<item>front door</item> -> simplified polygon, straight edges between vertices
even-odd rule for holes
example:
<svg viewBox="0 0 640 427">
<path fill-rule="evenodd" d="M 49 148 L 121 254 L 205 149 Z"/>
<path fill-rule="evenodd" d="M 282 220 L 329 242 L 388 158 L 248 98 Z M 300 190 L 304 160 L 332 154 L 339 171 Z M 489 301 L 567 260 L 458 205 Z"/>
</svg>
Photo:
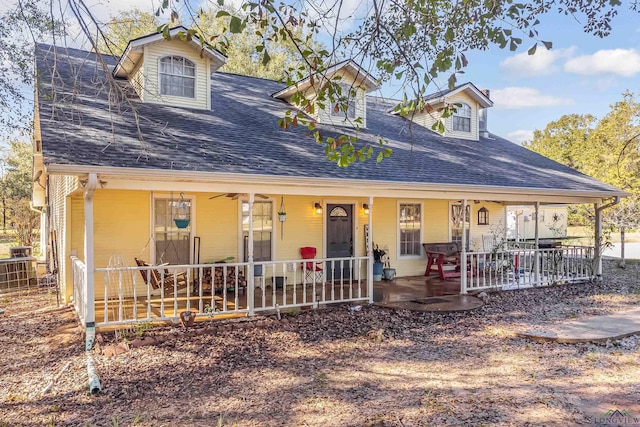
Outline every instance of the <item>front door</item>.
<svg viewBox="0 0 640 427">
<path fill-rule="evenodd" d="M 327 211 L 327 258 L 343 258 L 353 256 L 353 205 L 347 204 L 327 204 Z M 333 269 L 329 260 L 326 269 L 328 280 L 338 280 L 342 277 L 348 280 L 350 273 L 350 263 L 345 260 L 342 264 L 338 261 L 334 262 Z"/>
</svg>

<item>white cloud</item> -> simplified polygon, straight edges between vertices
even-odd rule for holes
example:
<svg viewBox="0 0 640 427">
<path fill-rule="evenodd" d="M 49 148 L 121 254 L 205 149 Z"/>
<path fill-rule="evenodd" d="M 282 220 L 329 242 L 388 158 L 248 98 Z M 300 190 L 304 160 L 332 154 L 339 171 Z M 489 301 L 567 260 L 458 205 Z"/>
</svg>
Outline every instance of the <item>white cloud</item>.
<svg viewBox="0 0 640 427">
<path fill-rule="evenodd" d="M 562 105 L 570 105 L 574 103 L 572 99 L 541 94 L 538 89 L 523 87 L 507 87 L 505 88 L 492 91 L 491 98 L 494 102 L 494 106 L 499 109 L 516 109 L 538 107 L 544 107 Z"/>
<path fill-rule="evenodd" d="M 628 77 L 640 73 L 640 52 L 634 49 L 613 49 L 611 50 L 600 50 L 590 55 L 584 55 L 567 60 L 564 66 L 565 72 L 587 76 L 613 74 Z"/>
<path fill-rule="evenodd" d="M 506 139 L 511 141 L 520 145 L 525 142 L 533 140 L 534 131 L 532 130 L 519 129 L 506 134 Z"/>
<path fill-rule="evenodd" d="M 543 47 L 539 47 L 534 55 L 530 55 L 526 52 L 520 53 L 502 60 L 499 65 L 502 70 L 510 74 L 522 77 L 548 75 L 559 71 L 560 67 L 557 63 L 559 59 L 570 57 L 576 50 L 575 46 L 565 49 L 548 50 Z"/>
</svg>

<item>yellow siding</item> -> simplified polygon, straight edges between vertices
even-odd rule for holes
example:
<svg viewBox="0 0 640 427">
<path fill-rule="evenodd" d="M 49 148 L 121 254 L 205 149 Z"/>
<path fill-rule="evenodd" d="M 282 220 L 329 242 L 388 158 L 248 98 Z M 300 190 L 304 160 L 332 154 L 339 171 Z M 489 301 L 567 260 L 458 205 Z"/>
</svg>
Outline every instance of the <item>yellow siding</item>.
<svg viewBox="0 0 640 427">
<path fill-rule="evenodd" d="M 144 78 L 145 74 L 144 71 L 145 69 L 143 65 L 144 61 L 140 61 L 132 73 L 130 80 L 132 86 L 140 98 L 141 101 L 145 102 L 145 91 Z"/>
<path fill-rule="evenodd" d="M 425 230 L 423 234 L 424 238 L 423 242 L 428 243 L 445 242 L 450 240 L 449 233 L 449 201 L 445 200 L 426 200 L 424 203 L 424 218 Z"/>
<path fill-rule="evenodd" d="M 70 254 L 75 256 L 84 262 L 84 200 L 81 196 L 71 198 L 71 241 Z"/>
<path fill-rule="evenodd" d="M 71 253 L 71 233 L 72 227 L 71 204 L 71 197 L 65 197 L 64 202 L 66 215 L 64 218 L 64 229 L 56 235 L 59 240 L 58 245 L 61 245 L 63 250 L 58 253 L 58 257 L 63 256 L 63 258 L 59 261 L 61 266 L 65 265 L 67 266 L 60 271 L 60 277 L 65 277 L 65 283 L 62 289 L 65 301 L 69 301 L 71 296 L 73 293 L 73 268 L 70 261 Z"/>
<path fill-rule="evenodd" d="M 497 239 L 501 239 L 506 236 L 506 207 L 502 204 L 481 201 L 478 205 L 470 201 L 471 211 L 471 234 L 470 249 L 476 251 L 483 251 L 483 246 L 482 235 L 494 235 Z M 477 225 L 478 216 L 477 211 L 484 206 L 489 212 L 489 225 Z"/>
<path fill-rule="evenodd" d="M 479 108 L 478 103 L 465 93 L 464 92 L 460 92 L 451 97 L 446 100 L 450 103 L 467 103 L 471 108 L 471 133 L 457 131 L 453 132 L 453 121 L 452 117 L 448 117 L 445 121 L 446 136 L 464 139 L 477 140 L 479 139 L 478 130 L 478 110 Z"/>
<path fill-rule="evenodd" d="M 211 262 L 229 257 L 236 257 L 236 261 L 243 261 L 239 258 L 238 241 L 238 237 L 239 205 L 238 201 L 222 196 L 210 200 L 211 194 L 196 194 L 196 236 L 200 237 L 201 241 L 200 261 L 203 263 Z"/>
<path fill-rule="evenodd" d="M 355 81 L 355 76 L 342 69 L 334 74 L 341 78 L 335 82 L 353 85 L 356 90 L 356 96 L 354 100 L 355 104 L 355 110 L 356 118 L 362 118 L 361 128 L 366 128 L 366 93 L 363 86 L 354 85 Z M 310 116 L 321 123 L 327 123 L 339 126 L 355 126 L 353 119 L 349 120 L 346 118 L 332 116 L 333 105 L 329 102 L 325 100 L 325 109 L 320 109 L 316 106 L 315 113 Z M 314 100 L 315 96 L 315 89 L 311 86 L 304 94 L 307 99 Z M 286 101 L 291 102 L 290 96 Z"/>
<path fill-rule="evenodd" d="M 149 237 L 150 205 L 148 191 L 102 190 L 98 189 L 94 197 L 94 260 L 96 268 L 108 267 L 112 258 L 116 262 L 118 257 L 123 265 L 130 266 L 135 266 L 135 257 L 149 260 L 153 245 Z M 135 279 L 139 295 L 146 293 L 146 288 L 142 282 L 142 278 L 139 273 L 135 278 L 130 275 L 126 275 L 123 279 L 125 285 L 123 289 L 125 296 L 131 296 L 133 282 Z M 104 298 L 105 274 L 95 274 L 95 291 L 96 299 Z M 109 290 L 110 296 L 115 296 L 115 282 L 116 278 L 112 278 Z"/>
<path fill-rule="evenodd" d="M 469 105 L 471 109 L 471 133 L 455 131 L 453 131 L 453 121 L 452 117 L 449 117 L 444 120 L 445 132 L 445 136 L 459 138 L 463 139 L 478 140 L 479 138 L 478 122 L 479 118 L 478 113 L 480 107 L 477 102 L 465 93 L 464 92 L 460 92 L 449 98 L 446 101 L 451 104 L 460 103 L 465 103 Z M 425 112 L 417 113 L 412 120 L 415 123 L 428 129 L 431 129 L 434 124 L 442 118 L 442 113 L 436 110 L 429 112 Z"/>
<path fill-rule="evenodd" d="M 118 255 L 124 264 L 133 266 L 135 256 L 149 261 L 154 246 L 149 236 L 151 215 L 150 192 L 144 191 L 96 190 L 94 205 L 95 261 L 96 268 L 109 266 L 110 257 Z M 299 249 L 304 246 L 316 246 L 318 259 L 324 256 L 325 238 L 326 205 L 333 203 L 353 204 L 354 218 L 354 251 L 356 256 L 364 256 L 366 252 L 364 234 L 364 226 L 369 220 L 362 208 L 362 203 L 368 203 L 368 198 L 341 199 L 328 197 L 298 196 L 284 196 L 287 219 L 283 224 L 279 222 L 276 214 L 280 206 L 280 195 L 268 195 L 273 205 L 273 247 L 274 261 L 300 259 Z M 242 240 L 239 236 L 240 226 L 240 201 L 220 197 L 210 200 L 211 193 L 184 194 L 193 198 L 195 211 L 192 226 L 193 234 L 201 238 L 201 262 L 206 263 L 234 256 L 239 263 L 243 261 Z M 397 270 L 397 276 L 422 275 L 425 267 L 424 255 L 409 257 L 398 257 L 398 198 L 376 198 L 373 207 L 373 224 L 372 241 L 380 246 L 389 248 L 391 266 Z M 405 200 L 401 202 L 421 203 L 423 221 L 421 243 L 449 241 L 449 200 Z M 472 205 L 472 246 L 481 244 L 481 235 L 490 233 L 491 229 L 505 224 L 505 207 L 499 204 L 484 202 Z M 69 197 L 72 222 L 69 253 L 73 249 L 82 259 L 83 245 L 83 199 Z M 485 205 L 490 211 L 491 226 L 477 226 L 477 209 Z M 96 298 L 101 299 L 104 294 L 105 278 L 102 274 L 96 276 Z M 146 291 L 139 274 L 135 278 L 138 294 L 143 296 Z M 127 276 L 124 282 L 128 284 L 124 295 L 131 295 L 134 276 Z M 325 210 L 319 216 L 313 207 L 315 202 L 321 203 Z M 296 265 L 296 277 L 301 280 L 301 269 Z M 115 296 L 116 291 L 112 282 L 109 293 Z M 154 196 L 169 196 L 171 193 L 155 193 Z M 281 229 L 284 224 L 284 234 L 281 239 Z"/>
<path fill-rule="evenodd" d="M 413 117 L 412 121 L 417 124 L 430 130 L 435 123 L 441 119 L 442 112 L 433 110 L 435 111 L 427 112 L 416 113 Z"/>
<path fill-rule="evenodd" d="M 72 272 L 70 258 L 70 224 L 71 220 L 70 209 L 70 199 L 68 196 L 78 188 L 78 181 L 76 177 L 70 176 L 59 176 L 55 175 L 50 177 L 49 186 L 51 207 L 48 213 L 50 218 L 49 231 L 56 234 L 56 245 L 57 263 L 59 267 L 60 289 L 60 294 L 65 303 L 69 301 L 69 297 L 73 294 L 72 279 Z"/>
<path fill-rule="evenodd" d="M 399 212 L 398 199 L 388 199 L 375 199 L 373 218 L 373 241 L 381 248 L 387 246 L 389 250 L 391 266 L 395 268 L 398 276 L 420 275 L 424 273 L 426 259 L 423 253 L 419 256 L 403 257 L 399 256 L 398 242 Z M 416 200 L 402 199 L 401 202 L 412 203 L 421 203 L 423 220 L 422 235 L 421 243 L 432 242 L 441 242 L 449 240 L 448 221 L 448 210 L 449 202 L 445 200 Z"/>
<path fill-rule="evenodd" d="M 315 198 L 299 196 L 289 196 L 284 199 L 287 216 L 287 220 L 283 223 L 279 222 L 276 217 L 276 225 L 277 231 L 275 235 L 276 243 L 276 259 L 300 259 L 300 248 L 307 246 L 316 247 L 317 251 L 318 257 L 322 257 L 324 248 L 323 239 L 323 222 L 324 215 L 320 215 L 316 213 L 313 207 L 315 202 L 322 202 L 320 198 Z M 279 197 L 274 201 L 276 212 L 279 208 L 281 202 Z M 283 238 L 281 239 L 282 226 L 284 229 Z"/>
<path fill-rule="evenodd" d="M 209 59 L 206 57 L 201 57 L 198 51 L 181 40 L 175 39 L 170 41 L 163 40 L 149 45 L 144 48 L 144 62 L 143 66 L 145 71 L 144 87 L 145 91 L 145 102 L 168 104 L 183 107 L 191 108 L 206 109 L 210 107 L 210 94 Z M 196 64 L 195 99 L 181 97 L 162 95 L 159 94 L 159 76 L 158 72 L 159 64 L 159 59 L 168 55 L 177 55 L 185 57 Z"/>
</svg>

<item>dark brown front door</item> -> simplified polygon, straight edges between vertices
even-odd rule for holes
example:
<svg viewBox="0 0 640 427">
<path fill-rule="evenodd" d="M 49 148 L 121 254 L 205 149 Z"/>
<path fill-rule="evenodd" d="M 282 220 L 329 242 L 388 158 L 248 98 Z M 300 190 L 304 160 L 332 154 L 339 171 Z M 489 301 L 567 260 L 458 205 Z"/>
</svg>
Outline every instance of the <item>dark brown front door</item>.
<svg viewBox="0 0 640 427">
<path fill-rule="evenodd" d="M 327 258 L 344 258 L 353 256 L 353 205 L 347 204 L 327 204 Z M 344 278 L 348 278 L 350 273 L 350 265 L 348 261 L 341 262 L 335 261 L 333 264 L 333 269 L 330 261 L 328 261 L 326 270 L 328 280 Z"/>
</svg>

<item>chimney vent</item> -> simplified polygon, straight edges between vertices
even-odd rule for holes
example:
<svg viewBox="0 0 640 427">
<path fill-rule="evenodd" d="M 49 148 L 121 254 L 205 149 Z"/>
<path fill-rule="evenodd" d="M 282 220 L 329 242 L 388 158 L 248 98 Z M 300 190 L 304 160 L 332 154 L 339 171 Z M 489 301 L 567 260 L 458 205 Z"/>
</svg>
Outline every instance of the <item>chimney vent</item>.
<svg viewBox="0 0 640 427">
<path fill-rule="evenodd" d="M 479 131 L 480 137 L 488 138 L 489 134 L 487 124 L 487 108 L 483 108 L 479 110 Z M 490 98 L 490 90 L 486 89 L 480 91 L 488 98 Z"/>
</svg>

